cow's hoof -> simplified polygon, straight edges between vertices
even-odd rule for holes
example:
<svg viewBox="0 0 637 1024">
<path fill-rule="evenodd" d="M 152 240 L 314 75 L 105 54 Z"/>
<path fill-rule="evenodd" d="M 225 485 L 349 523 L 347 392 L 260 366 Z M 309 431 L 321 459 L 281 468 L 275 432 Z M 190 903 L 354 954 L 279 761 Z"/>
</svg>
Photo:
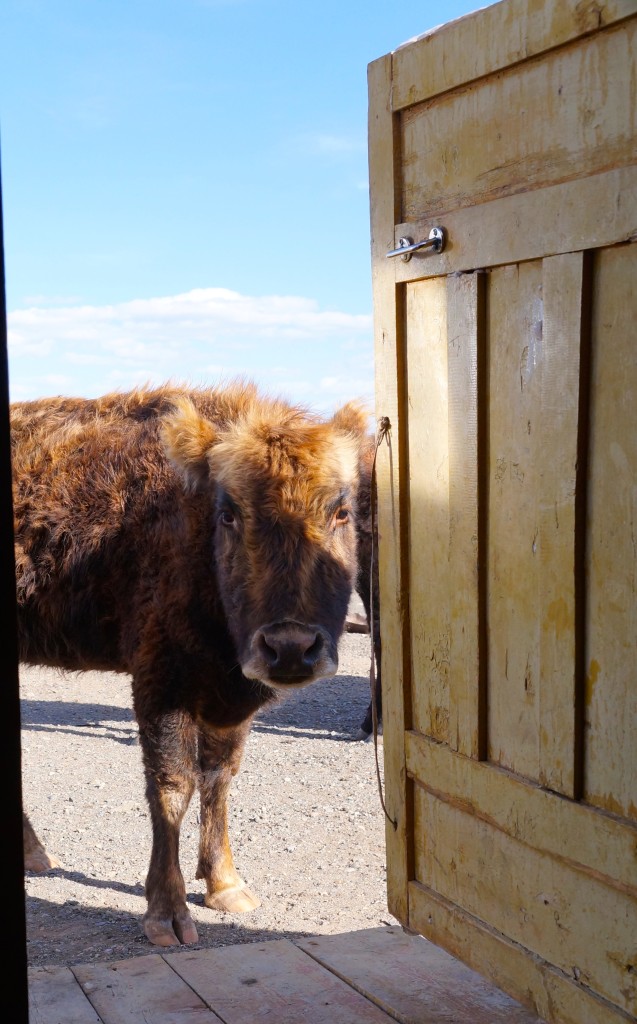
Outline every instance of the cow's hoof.
<svg viewBox="0 0 637 1024">
<path fill-rule="evenodd" d="M 244 913 L 256 909 L 261 905 L 260 901 L 247 886 L 234 886 L 205 896 L 204 901 L 207 907 L 214 910 L 231 913 Z"/>
<path fill-rule="evenodd" d="M 166 947 L 183 944 L 191 944 L 198 941 L 198 932 L 188 912 L 172 919 L 162 919 L 152 918 L 146 915 L 143 922 L 144 932 L 149 941 L 156 945 Z"/>
<path fill-rule="evenodd" d="M 50 870 L 61 867 L 61 863 L 55 857 L 51 855 L 42 847 L 26 852 L 25 850 L 24 861 L 25 870 L 37 873 L 44 873 Z"/>
<path fill-rule="evenodd" d="M 366 728 L 361 727 L 355 735 L 354 740 L 366 742 L 373 742 L 374 737 L 373 732 L 373 728 L 368 731 Z M 377 736 L 380 740 L 383 734 L 382 723 L 379 723 L 377 730 Z"/>
<path fill-rule="evenodd" d="M 354 736 L 355 741 L 366 741 L 373 737 L 372 731 L 371 733 L 361 727 L 357 731 Z"/>
</svg>

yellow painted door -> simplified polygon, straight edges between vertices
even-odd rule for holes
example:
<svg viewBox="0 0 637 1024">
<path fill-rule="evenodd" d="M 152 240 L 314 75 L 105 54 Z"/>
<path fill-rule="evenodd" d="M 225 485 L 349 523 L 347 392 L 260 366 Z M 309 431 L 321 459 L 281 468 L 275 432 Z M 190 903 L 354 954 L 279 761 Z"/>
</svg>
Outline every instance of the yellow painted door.
<svg viewBox="0 0 637 1024">
<path fill-rule="evenodd" d="M 551 0 L 506 0 L 435 30 L 370 65 L 370 173 L 378 415 L 390 417 L 391 435 L 379 453 L 379 509 L 386 795 L 389 907 L 401 922 L 454 952 L 551 1022 L 607 1024 L 634 1019 L 637 1005 L 637 6 L 634 0 L 584 3 Z M 445 230 L 444 249 L 420 248 L 405 259 L 387 252 L 428 238 L 433 226 Z"/>
</svg>

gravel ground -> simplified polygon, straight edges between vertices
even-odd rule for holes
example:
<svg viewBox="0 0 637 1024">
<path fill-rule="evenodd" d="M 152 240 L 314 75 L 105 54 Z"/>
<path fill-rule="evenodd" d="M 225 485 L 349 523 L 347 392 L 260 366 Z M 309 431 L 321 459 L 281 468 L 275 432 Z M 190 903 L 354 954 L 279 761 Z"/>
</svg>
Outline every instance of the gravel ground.
<svg viewBox="0 0 637 1024">
<path fill-rule="evenodd" d="M 248 915 L 220 914 L 203 907 L 204 885 L 194 879 L 198 838 L 197 801 L 194 797 L 182 829 L 181 860 L 191 909 L 199 932 L 198 948 L 301 935 L 335 933 L 397 923 L 386 909 L 384 822 L 377 791 L 373 745 L 353 739 L 369 700 L 369 636 L 350 632 L 341 641 L 339 675 L 292 694 L 259 715 L 247 744 L 243 765 L 231 791 L 230 836 L 237 868 L 263 904 Z M 39 668 L 21 669 L 24 802 L 38 835 L 63 866 L 45 875 L 26 876 L 28 959 L 31 966 L 109 961 L 154 952 L 140 929 L 144 908 L 144 881 L 150 850 L 150 821 L 145 801 L 140 752 L 127 677 L 104 673 L 66 674 Z"/>
</svg>

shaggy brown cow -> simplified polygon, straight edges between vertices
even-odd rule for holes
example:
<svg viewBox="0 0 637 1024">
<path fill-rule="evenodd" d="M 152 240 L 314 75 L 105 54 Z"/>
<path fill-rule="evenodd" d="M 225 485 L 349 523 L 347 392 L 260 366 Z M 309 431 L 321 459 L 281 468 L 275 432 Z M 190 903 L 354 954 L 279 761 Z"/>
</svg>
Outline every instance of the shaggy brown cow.
<svg viewBox="0 0 637 1024">
<path fill-rule="evenodd" d="M 179 827 L 196 785 L 201 798 L 201 828 L 197 877 L 206 880 L 206 906 L 225 911 L 250 910 L 259 904 L 234 868 L 227 832 L 226 800 L 255 712 L 279 692 L 335 673 L 338 645 L 356 572 L 355 497 L 366 416 L 358 406 L 347 405 L 325 423 L 281 402 L 261 398 L 250 385 L 214 390 L 157 389 L 110 395 L 97 400 L 49 399 L 12 406 L 12 429 L 20 660 L 68 669 L 130 672 L 143 757 L 153 834 L 144 929 L 149 941 L 163 946 L 197 941 L 178 858 Z M 25 845 L 37 870 L 46 854 L 26 820 Z"/>
</svg>

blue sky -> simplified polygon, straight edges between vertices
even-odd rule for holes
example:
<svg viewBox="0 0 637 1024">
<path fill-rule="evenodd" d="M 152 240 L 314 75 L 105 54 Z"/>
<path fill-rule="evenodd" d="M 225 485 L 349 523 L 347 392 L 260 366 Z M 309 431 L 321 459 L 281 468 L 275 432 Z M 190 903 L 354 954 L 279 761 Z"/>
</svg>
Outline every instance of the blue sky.
<svg viewBox="0 0 637 1024">
<path fill-rule="evenodd" d="M 320 5 L 272 0 L 5 0 L 0 18 L 0 110 L 11 399 L 18 400 L 52 394 L 97 395 L 113 389 L 173 379 L 202 385 L 243 374 L 268 390 L 326 412 L 350 397 L 374 401 L 367 153 L 367 64 L 410 38 L 481 6 L 480 2 L 421 3 L 324 1 Z"/>
</svg>

